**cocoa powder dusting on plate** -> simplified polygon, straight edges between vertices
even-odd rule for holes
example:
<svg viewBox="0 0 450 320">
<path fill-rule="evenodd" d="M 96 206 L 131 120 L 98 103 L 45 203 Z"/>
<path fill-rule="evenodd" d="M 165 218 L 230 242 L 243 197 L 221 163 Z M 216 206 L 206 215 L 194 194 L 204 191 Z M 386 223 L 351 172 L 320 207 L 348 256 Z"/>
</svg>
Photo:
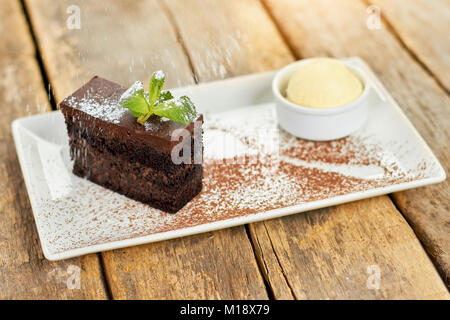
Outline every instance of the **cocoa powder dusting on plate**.
<svg viewBox="0 0 450 320">
<path fill-rule="evenodd" d="M 354 136 L 330 142 L 314 142 L 302 140 L 289 135 L 278 127 L 273 109 L 262 107 L 256 112 L 252 108 L 247 115 L 245 109 L 238 110 L 241 117 L 231 114 L 233 121 L 227 121 L 223 114 L 205 117 L 204 137 L 205 153 L 202 192 L 176 214 L 165 213 L 73 176 L 73 188 L 70 194 L 55 200 L 44 199 L 40 204 L 42 210 L 38 210 L 43 221 L 53 221 L 43 229 L 49 250 L 54 253 L 95 245 L 192 227 L 214 222 L 253 215 L 265 215 L 268 211 L 336 197 L 398 184 L 426 177 L 431 172 L 425 161 L 410 167 L 405 166 L 411 147 L 405 142 L 399 145 L 385 141 L 380 142 L 376 136 Z"/>
</svg>

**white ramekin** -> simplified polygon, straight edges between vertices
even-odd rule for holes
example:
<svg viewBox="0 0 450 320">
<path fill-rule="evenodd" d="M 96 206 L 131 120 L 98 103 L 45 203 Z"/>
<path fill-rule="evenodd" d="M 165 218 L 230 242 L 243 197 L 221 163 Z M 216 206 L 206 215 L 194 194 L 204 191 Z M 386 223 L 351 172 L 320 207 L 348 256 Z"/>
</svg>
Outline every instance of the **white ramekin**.
<svg viewBox="0 0 450 320">
<path fill-rule="evenodd" d="M 304 59 L 288 65 L 277 73 L 272 84 L 272 88 L 275 99 L 277 114 L 280 126 L 288 132 L 300 138 L 310 140 L 321 141 L 334 140 L 347 136 L 361 127 L 367 119 L 368 109 L 369 86 L 366 80 L 360 72 L 345 61 L 338 60 L 346 65 L 360 80 L 363 84 L 364 88 L 362 94 L 355 100 L 347 104 L 333 108 L 317 109 L 301 106 L 290 102 L 285 96 L 286 88 L 289 80 L 295 70 L 305 64 L 309 63 L 314 59 Z"/>
</svg>

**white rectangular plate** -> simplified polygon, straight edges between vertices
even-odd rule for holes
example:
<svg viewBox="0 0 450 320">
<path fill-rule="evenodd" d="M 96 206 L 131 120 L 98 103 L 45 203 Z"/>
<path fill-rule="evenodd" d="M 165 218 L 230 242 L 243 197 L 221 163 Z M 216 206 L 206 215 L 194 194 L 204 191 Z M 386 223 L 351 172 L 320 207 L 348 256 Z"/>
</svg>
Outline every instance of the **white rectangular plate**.
<svg viewBox="0 0 450 320">
<path fill-rule="evenodd" d="M 63 117 L 59 111 L 20 119 L 13 122 L 12 128 L 17 151 L 31 203 L 44 255 L 48 260 L 58 260 L 86 254 L 180 237 L 278 217 L 439 182 L 445 180 L 445 173 L 437 159 L 395 102 L 367 65 L 360 58 L 349 58 L 350 62 L 366 74 L 372 88 L 368 121 L 360 130 L 347 138 L 331 142 L 310 142 L 292 137 L 278 127 L 270 88 L 274 72 L 252 75 L 173 90 L 175 94 L 188 94 L 195 102 L 200 112 L 205 113 L 204 136 L 204 186 L 201 193 L 176 214 L 168 214 L 110 191 L 72 174 L 67 135 Z"/>
</svg>

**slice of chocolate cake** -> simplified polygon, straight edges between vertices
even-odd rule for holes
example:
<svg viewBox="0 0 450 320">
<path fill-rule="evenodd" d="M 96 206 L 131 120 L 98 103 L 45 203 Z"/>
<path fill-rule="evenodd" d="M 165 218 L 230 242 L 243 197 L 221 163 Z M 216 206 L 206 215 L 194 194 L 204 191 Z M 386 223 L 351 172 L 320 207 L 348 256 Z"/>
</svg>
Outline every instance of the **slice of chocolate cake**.
<svg viewBox="0 0 450 320">
<path fill-rule="evenodd" d="M 201 160 L 203 151 L 201 126 L 203 121 L 202 115 L 197 116 L 192 122 L 186 125 L 153 114 L 142 124 L 137 122 L 131 111 L 122 107 L 119 101 L 126 88 L 99 77 L 95 77 L 59 104 L 65 119 L 69 137 L 71 156 L 74 161 L 73 173 L 126 196 L 162 210 L 173 213 L 177 211 L 199 193 L 202 188 L 202 167 Z"/>
</svg>

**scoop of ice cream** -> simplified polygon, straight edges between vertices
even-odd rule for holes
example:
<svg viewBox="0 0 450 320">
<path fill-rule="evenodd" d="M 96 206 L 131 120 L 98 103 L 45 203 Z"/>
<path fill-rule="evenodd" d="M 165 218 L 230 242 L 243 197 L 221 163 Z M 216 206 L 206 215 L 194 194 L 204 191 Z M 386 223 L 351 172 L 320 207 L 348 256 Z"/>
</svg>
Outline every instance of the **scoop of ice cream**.
<svg viewBox="0 0 450 320">
<path fill-rule="evenodd" d="M 318 58 L 305 65 L 301 66 L 294 72 L 289 81 L 286 92 L 288 100 L 296 104 L 307 107 L 316 108 L 329 108 L 341 106 L 350 102 L 358 98 L 361 94 L 363 90 L 363 85 L 356 75 L 347 68 L 344 64 L 339 61 L 327 58 Z"/>
</svg>

